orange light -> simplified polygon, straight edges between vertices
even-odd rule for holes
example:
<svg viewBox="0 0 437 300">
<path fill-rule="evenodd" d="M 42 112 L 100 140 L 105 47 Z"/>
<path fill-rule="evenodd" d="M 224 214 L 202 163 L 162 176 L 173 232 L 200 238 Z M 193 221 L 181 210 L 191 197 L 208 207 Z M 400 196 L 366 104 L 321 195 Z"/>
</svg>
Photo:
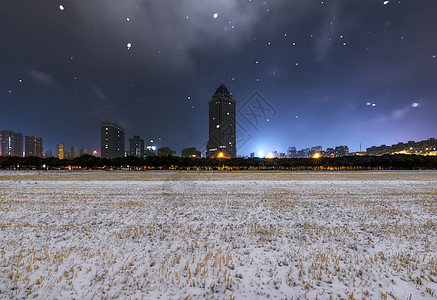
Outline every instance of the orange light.
<svg viewBox="0 0 437 300">
<path fill-rule="evenodd" d="M 320 153 L 316 153 L 311 157 L 317 159 L 321 157 L 321 154 Z"/>
<path fill-rule="evenodd" d="M 222 158 L 224 156 L 223 152 L 220 152 L 218 155 L 219 158 Z"/>
</svg>

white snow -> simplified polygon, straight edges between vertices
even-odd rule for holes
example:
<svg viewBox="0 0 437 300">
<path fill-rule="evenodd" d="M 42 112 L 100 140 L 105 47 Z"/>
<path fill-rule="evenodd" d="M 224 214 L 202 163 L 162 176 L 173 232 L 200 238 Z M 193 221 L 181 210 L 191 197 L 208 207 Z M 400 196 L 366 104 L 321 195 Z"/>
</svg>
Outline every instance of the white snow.
<svg viewBox="0 0 437 300">
<path fill-rule="evenodd" d="M 171 172 L 28 172 L 0 171 L 0 297 L 49 299 L 136 298 L 201 298 L 220 299 L 293 298 L 323 299 L 348 297 L 374 299 L 389 296 L 398 299 L 425 299 L 437 296 L 437 172 Z"/>
</svg>

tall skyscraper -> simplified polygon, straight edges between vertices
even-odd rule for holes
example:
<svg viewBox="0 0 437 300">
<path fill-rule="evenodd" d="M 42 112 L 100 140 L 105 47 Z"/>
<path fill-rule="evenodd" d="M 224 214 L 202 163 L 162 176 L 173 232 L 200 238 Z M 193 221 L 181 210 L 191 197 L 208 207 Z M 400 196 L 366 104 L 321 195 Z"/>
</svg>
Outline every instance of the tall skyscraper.
<svg viewBox="0 0 437 300">
<path fill-rule="evenodd" d="M 231 158 L 236 157 L 237 153 L 236 146 L 236 100 L 234 100 L 225 85 L 221 84 L 217 89 L 211 100 L 209 102 L 209 140 L 207 144 L 207 157 L 226 157 Z"/>
<path fill-rule="evenodd" d="M 60 143 L 62 144 L 57 144 L 57 158 L 62 159 L 64 159 L 64 144 Z"/>
<path fill-rule="evenodd" d="M 71 149 L 70 154 L 70 158 L 73 158 L 71 159 L 78 157 L 79 157 L 79 150 L 77 146 L 72 146 Z"/>
<path fill-rule="evenodd" d="M 125 149 L 125 132 L 124 128 L 120 126 L 113 122 L 102 122 L 101 129 L 101 158 L 110 158 L 123 157 Z"/>
<path fill-rule="evenodd" d="M 144 140 L 139 137 L 141 136 L 134 136 L 134 137 L 129 139 L 129 155 L 132 156 L 140 157 L 144 157 Z"/>
<path fill-rule="evenodd" d="M 12 131 L 8 130 L 0 130 L 0 156 L 17 156 L 22 157 L 23 155 L 23 135 L 20 133 L 16 133 Z"/>
<path fill-rule="evenodd" d="M 25 156 L 28 157 L 30 156 L 43 157 L 44 149 L 44 145 L 43 138 L 39 137 L 31 136 L 25 136 Z"/>
</svg>

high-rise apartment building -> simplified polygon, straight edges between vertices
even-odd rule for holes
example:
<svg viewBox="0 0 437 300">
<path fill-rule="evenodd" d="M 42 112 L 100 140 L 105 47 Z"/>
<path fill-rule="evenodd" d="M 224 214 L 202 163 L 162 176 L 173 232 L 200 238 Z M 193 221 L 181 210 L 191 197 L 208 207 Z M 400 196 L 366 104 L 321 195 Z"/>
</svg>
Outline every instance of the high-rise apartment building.
<svg viewBox="0 0 437 300">
<path fill-rule="evenodd" d="M 22 157 L 23 155 L 23 135 L 20 133 L 16 133 L 12 131 L 8 130 L 0 130 L 0 156 L 17 156 Z"/>
<path fill-rule="evenodd" d="M 349 150 L 348 146 L 337 146 L 334 151 L 335 152 L 335 156 L 338 157 L 345 156 L 349 155 Z"/>
<path fill-rule="evenodd" d="M 79 157 L 79 150 L 77 146 L 72 146 L 70 152 L 70 158 L 72 159 L 74 158 Z"/>
<path fill-rule="evenodd" d="M 134 136 L 134 137 L 129 139 L 129 155 L 132 156 L 140 157 L 144 157 L 144 140 L 139 137 L 141 136 Z"/>
<path fill-rule="evenodd" d="M 64 159 L 64 144 L 60 143 L 62 144 L 57 144 L 57 158 L 62 159 Z"/>
<path fill-rule="evenodd" d="M 123 157 L 125 150 L 125 132 L 124 128 L 120 126 L 113 122 L 102 122 L 101 127 L 101 158 L 110 158 Z"/>
<path fill-rule="evenodd" d="M 43 157 L 44 149 L 44 145 L 43 138 L 39 137 L 31 136 L 25 136 L 25 156 L 28 157 L 30 156 Z"/>
<path fill-rule="evenodd" d="M 221 84 L 216 91 L 209 103 L 209 140 L 207 144 L 206 152 L 207 157 L 226 157 L 231 158 L 236 157 L 237 153 L 236 146 L 236 102 L 225 85 Z"/>
</svg>

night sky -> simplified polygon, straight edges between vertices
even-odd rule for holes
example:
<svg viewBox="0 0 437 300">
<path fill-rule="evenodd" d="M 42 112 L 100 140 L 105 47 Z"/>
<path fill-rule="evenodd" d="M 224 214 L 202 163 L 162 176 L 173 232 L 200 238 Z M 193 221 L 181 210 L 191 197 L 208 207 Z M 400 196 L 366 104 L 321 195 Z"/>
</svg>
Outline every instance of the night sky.
<svg viewBox="0 0 437 300">
<path fill-rule="evenodd" d="M 126 139 L 138 134 L 149 144 L 172 147 L 179 155 L 182 148 L 193 146 L 204 152 L 208 136 L 208 102 L 221 82 L 226 85 L 237 101 L 237 152 L 242 156 L 258 150 L 286 152 L 287 147 L 305 148 L 320 145 L 324 148 L 347 144 L 352 152 L 371 146 L 437 137 L 437 0 L 403 0 L 399 1 L 355 0 L 317 1 L 307 0 L 271 1 L 244 0 L 180 0 L 130 0 L 44 1 L 2 0 L 0 12 L 0 128 L 42 137 L 45 141 L 45 150 L 55 149 L 57 143 L 100 151 L 100 125 L 102 121 L 113 121 L 126 128 Z"/>
</svg>

